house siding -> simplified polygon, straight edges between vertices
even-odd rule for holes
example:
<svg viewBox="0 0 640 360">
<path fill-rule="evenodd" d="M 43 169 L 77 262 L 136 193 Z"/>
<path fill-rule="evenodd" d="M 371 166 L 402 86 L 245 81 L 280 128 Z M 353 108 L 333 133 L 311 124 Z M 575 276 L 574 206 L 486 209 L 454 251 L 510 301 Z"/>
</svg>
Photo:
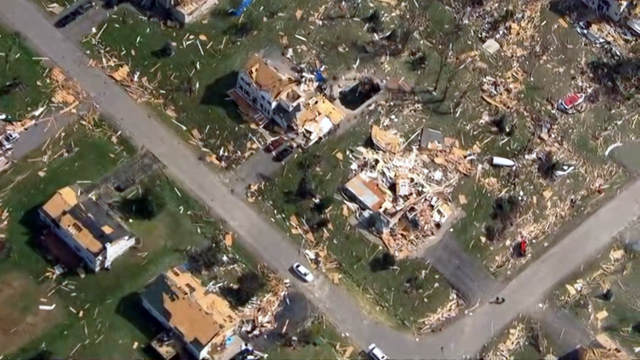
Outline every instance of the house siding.
<svg viewBox="0 0 640 360">
<path fill-rule="evenodd" d="M 131 236 L 132 237 L 125 237 L 111 243 L 105 245 L 106 250 L 106 254 L 104 266 L 105 268 L 109 268 L 114 260 L 125 253 L 129 249 L 135 244 L 135 237 Z"/>
<path fill-rule="evenodd" d="M 100 270 L 99 266 L 99 262 L 94 255 L 85 248 L 81 246 L 65 228 L 60 227 L 58 223 L 54 220 L 49 217 L 46 213 L 39 211 L 39 214 L 42 221 L 47 224 L 50 229 L 60 238 L 68 244 L 70 248 L 80 256 L 83 260 L 88 268 L 93 271 L 96 272 Z"/>
</svg>

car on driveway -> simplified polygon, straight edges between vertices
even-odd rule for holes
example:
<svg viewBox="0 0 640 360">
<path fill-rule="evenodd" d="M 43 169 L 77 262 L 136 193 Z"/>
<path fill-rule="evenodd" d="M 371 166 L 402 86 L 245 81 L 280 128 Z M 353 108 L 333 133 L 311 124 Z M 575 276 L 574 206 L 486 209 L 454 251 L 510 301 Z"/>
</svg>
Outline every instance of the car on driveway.
<svg viewBox="0 0 640 360">
<path fill-rule="evenodd" d="M 301 278 L 306 282 L 312 282 L 314 278 L 310 271 L 300 263 L 294 263 L 292 267 L 294 273 Z"/>
<path fill-rule="evenodd" d="M 367 355 L 371 358 L 375 360 L 388 360 L 388 357 L 383 353 L 381 349 L 374 344 L 372 344 L 368 346 Z"/>
<path fill-rule="evenodd" d="M 7 131 L 0 139 L 0 144 L 3 150 L 4 149 L 11 149 L 13 144 L 18 140 L 20 136 L 16 133 L 11 131 Z"/>
<path fill-rule="evenodd" d="M 283 161 L 291 155 L 294 151 L 294 147 L 290 145 L 287 145 L 273 156 L 273 161 L 277 162 L 281 162 Z"/>
</svg>

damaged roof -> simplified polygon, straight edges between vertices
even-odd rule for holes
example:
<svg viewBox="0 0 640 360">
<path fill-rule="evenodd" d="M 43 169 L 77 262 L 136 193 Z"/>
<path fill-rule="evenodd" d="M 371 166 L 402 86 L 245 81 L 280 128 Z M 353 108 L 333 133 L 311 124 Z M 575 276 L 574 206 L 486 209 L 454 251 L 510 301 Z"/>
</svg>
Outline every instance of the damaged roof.
<svg viewBox="0 0 640 360">
<path fill-rule="evenodd" d="M 385 202 L 385 195 L 378 187 L 377 183 L 362 173 L 360 173 L 345 184 L 344 187 L 369 209 L 375 211 L 379 211 Z"/>
<path fill-rule="evenodd" d="M 332 125 L 336 125 L 341 122 L 345 115 L 344 113 L 329 101 L 326 97 L 320 95 L 311 99 L 308 106 L 301 112 L 296 121 L 299 128 L 311 128 L 308 123 L 312 122 L 317 124 L 318 129 L 325 118 L 326 118 L 330 121 Z"/>
<path fill-rule="evenodd" d="M 274 99 L 281 95 L 286 95 L 290 98 L 292 97 L 287 90 L 295 90 L 296 84 L 294 78 L 281 72 L 257 54 L 253 54 L 245 66 L 245 70 L 254 83 L 263 90 L 264 90 L 270 93 Z"/>
<path fill-rule="evenodd" d="M 70 233 L 77 242 L 96 256 L 104 250 L 104 245 L 128 236 L 132 235 L 117 218 L 95 200 L 88 196 L 76 185 L 71 185 L 57 191 L 54 195 L 40 210 L 47 215 Z"/>
<path fill-rule="evenodd" d="M 224 341 L 228 332 L 235 328 L 239 321 L 238 315 L 231 309 L 230 305 L 224 298 L 217 294 L 209 292 L 203 287 L 200 281 L 183 267 L 178 266 L 159 276 L 146 286 L 140 296 L 181 335 L 185 341 L 189 343 L 199 352 L 213 341 L 220 342 Z"/>
</svg>

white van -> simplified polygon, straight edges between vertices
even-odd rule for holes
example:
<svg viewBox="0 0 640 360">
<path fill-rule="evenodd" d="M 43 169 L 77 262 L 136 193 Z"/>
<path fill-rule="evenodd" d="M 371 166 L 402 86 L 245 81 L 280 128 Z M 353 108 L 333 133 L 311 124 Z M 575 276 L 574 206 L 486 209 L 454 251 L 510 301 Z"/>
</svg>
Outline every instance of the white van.
<svg viewBox="0 0 640 360">
<path fill-rule="evenodd" d="M 368 348 L 367 354 L 373 359 L 376 360 L 388 360 L 388 357 L 383 353 L 381 349 L 376 346 L 375 344 L 371 344 Z"/>
</svg>

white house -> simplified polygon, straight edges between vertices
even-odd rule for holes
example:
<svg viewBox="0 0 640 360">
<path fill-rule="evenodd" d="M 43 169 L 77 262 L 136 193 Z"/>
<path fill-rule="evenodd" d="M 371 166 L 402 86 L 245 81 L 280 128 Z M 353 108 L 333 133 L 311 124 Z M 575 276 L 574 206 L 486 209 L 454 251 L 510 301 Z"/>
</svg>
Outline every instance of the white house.
<svg viewBox="0 0 640 360">
<path fill-rule="evenodd" d="M 233 333 L 240 320 L 239 316 L 232 310 L 228 301 L 219 295 L 206 290 L 198 279 L 182 267 L 178 266 L 159 276 L 150 282 L 141 293 L 143 307 L 167 329 L 177 336 L 191 355 L 198 359 L 212 359 L 224 349 L 226 341 Z"/>
<path fill-rule="evenodd" d="M 113 261 L 124 253 L 135 244 L 136 238 L 118 219 L 105 208 L 93 199 L 88 196 L 75 184 L 58 190 L 52 198 L 39 209 L 39 214 L 42 221 L 75 252 L 82 258 L 87 268 L 95 272 L 110 268 Z"/>
<path fill-rule="evenodd" d="M 274 120 L 278 126 L 285 129 L 292 125 L 304 106 L 305 98 L 298 85 L 298 81 L 288 73 L 282 64 L 270 63 L 255 53 L 239 73 L 238 80 L 234 91 L 241 96 L 267 120 Z"/>
</svg>

